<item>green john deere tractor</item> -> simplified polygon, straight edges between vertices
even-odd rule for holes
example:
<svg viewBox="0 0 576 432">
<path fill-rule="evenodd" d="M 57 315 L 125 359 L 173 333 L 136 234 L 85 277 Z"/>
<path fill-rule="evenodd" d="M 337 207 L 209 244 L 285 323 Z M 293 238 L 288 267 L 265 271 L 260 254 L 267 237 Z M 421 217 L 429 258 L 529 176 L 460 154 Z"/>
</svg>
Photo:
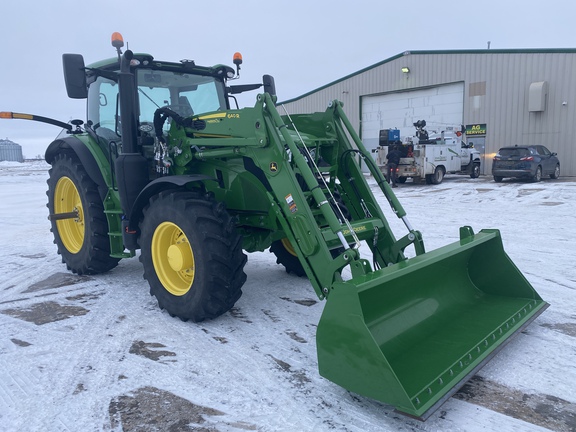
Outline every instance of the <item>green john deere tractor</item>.
<svg viewBox="0 0 576 432">
<path fill-rule="evenodd" d="M 120 259 L 132 257 L 139 248 L 145 277 L 160 307 L 183 320 L 201 321 L 215 318 L 229 310 L 241 296 L 247 252 L 271 250 L 288 271 L 307 276 L 318 297 L 327 301 L 317 331 L 319 374 L 350 390 L 394 406 L 402 413 L 425 419 L 509 340 L 548 306 L 505 254 L 498 229 L 475 232 L 468 226 L 460 228 L 460 241 L 426 253 L 421 234 L 410 225 L 405 212 L 343 112 L 341 102 L 332 101 L 325 112 L 291 115 L 278 113 L 273 77 L 265 75 L 261 85 L 228 85 L 238 75 L 241 56 L 235 56 L 236 69 L 222 65 L 204 67 L 187 60 L 176 63 L 160 61 L 147 54 L 122 51 L 123 42 L 117 33 L 113 39 L 118 57 L 85 66 L 82 55 L 63 54 L 66 88 L 70 98 L 87 99 L 87 121 L 75 120 L 69 124 L 33 115 L 3 112 L 0 117 L 43 121 L 63 127 L 65 131 L 48 146 L 45 157 L 51 165 L 48 183 L 48 207 L 56 246 L 69 270 L 79 274 L 97 274 L 114 268 Z M 404 236 L 396 238 L 363 175 L 358 160 L 364 161 L 392 208 L 408 229 Z M 234 94 L 263 87 L 253 107 L 238 109 Z M 414 246 L 415 256 L 407 259 L 404 250 Z M 360 246 L 367 251 L 365 259 L 360 254 Z"/>
</svg>

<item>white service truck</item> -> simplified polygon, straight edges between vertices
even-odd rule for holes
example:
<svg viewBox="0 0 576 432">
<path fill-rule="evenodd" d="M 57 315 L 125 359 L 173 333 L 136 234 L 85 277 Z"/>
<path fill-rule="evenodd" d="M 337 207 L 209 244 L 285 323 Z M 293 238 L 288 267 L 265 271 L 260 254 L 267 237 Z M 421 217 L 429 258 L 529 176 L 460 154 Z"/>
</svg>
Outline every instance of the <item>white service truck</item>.
<svg viewBox="0 0 576 432">
<path fill-rule="evenodd" d="M 404 183 L 408 178 L 412 178 L 415 184 L 425 179 L 427 184 L 440 184 L 446 174 L 466 174 L 473 178 L 477 178 L 480 173 L 480 153 L 471 145 L 467 145 L 455 132 L 444 132 L 428 137 L 427 132 L 417 126 L 421 122 L 416 122 L 417 132 L 416 137 L 409 137 L 403 141 L 390 141 L 376 149 L 378 165 L 385 174 L 387 173 L 386 160 L 386 155 L 390 146 L 397 146 L 403 155 L 397 169 L 397 182 Z"/>
</svg>

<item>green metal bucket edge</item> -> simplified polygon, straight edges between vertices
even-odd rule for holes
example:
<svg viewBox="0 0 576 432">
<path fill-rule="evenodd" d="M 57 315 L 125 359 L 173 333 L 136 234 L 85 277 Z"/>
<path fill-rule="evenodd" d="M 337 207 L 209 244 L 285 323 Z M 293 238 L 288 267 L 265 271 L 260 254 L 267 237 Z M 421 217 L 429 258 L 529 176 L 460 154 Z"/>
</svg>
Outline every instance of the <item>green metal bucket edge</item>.
<svg viewBox="0 0 576 432">
<path fill-rule="evenodd" d="M 517 323 L 517 325 L 507 337 L 502 339 L 498 345 L 494 345 L 493 349 L 489 350 L 482 360 L 471 365 L 471 369 L 463 377 L 458 376 L 453 387 L 434 403 L 430 402 L 414 413 L 405 411 L 397 407 L 395 411 L 423 421 L 428 418 L 450 398 L 462 388 L 470 378 L 471 378 L 480 370 L 511 341 L 513 340 L 514 336 L 521 332 L 551 305 L 545 302 L 541 302 L 536 309 L 522 321 Z"/>
<path fill-rule="evenodd" d="M 534 298 L 527 298 L 524 306 L 474 345 L 466 354 L 456 360 L 433 380 L 425 384 L 418 394 L 410 396 L 406 393 L 404 387 L 367 327 L 364 318 L 358 294 L 358 287 L 351 281 L 334 284 L 318 327 L 317 344 L 319 371 L 321 375 L 349 390 L 394 406 L 400 412 L 419 419 L 426 419 L 507 343 L 513 335 L 519 332 L 548 307 L 505 254 L 501 243 L 499 230 L 485 230 L 473 236 L 465 235 L 460 241 L 415 258 L 426 266 L 428 261 L 442 260 L 442 256 L 447 256 L 456 254 L 492 240 L 506 259 L 509 270 L 518 272 L 517 277 L 524 281 L 533 293 Z M 394 269 L 384 269 L 382 280 L 394 279 Z M 403 273 L 399 267 L 395 274 Z"/>
</svg>

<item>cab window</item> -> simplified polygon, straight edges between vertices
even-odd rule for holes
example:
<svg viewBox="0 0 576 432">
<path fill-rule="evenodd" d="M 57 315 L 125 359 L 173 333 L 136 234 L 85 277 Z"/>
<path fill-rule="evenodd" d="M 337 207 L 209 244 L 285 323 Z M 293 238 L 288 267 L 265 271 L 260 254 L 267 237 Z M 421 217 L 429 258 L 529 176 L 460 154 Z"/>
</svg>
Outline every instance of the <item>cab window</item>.
<svg viewBox="0 0 576 432">
<path fill-rule="evenodd" d="M 139 109 L 139 123 L 153 123 L 154 113 L 158 108 L 168 107 L 183 117 L 187 117 L 213 111 L 226 110 L 226 105 L 223 84 L 211 77 L 164 71 L 154 71 L 143 69 L 138 69 L 137 74 Z"/>
<path fill-rule="evenodd" d="M 102 77 L 98 77 L 89 87 L 88 108 L 87 116 L 96 134 L 108 140 L 118 139 L 120 135 L 119 124 L 118 120 L 120 114 L 119 110 L 118 85 L 115 81 Z"/>
</svg>

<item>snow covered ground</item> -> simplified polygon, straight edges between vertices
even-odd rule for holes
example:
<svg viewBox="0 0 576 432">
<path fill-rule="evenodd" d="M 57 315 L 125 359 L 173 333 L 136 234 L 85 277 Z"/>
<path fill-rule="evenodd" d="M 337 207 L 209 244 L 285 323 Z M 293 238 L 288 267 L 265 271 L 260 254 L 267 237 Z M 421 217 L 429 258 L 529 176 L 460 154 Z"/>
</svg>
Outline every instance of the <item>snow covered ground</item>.
<svg viewBox="0 0 576 432">
<path fill-rule="evenodd" d="M 396 414 L 391 407 L 349 392 L 317 375 L 315 332 L 323 307 L 306 279 L 286 274 L 269 252 L 250 254 L 243 296 L 229 313 L 215 320 L 198 324 L 182 322 L 159 310 L 149 293 L 138 258 L 123 260 L 116 269 L 104 275 L 80 277 L 67 272 L 58 255 L 49 230 L 45 194 L 48 165 L 43 162 L 1 163 L 0 168 L 0 319 L 0 430 L 5 431 L 192 431 L 509 431 L 576 430 L 576 178 L 537 183 L 509 182 L 495 184 L 488 176 L 477 179 L 450 176 L 439 186 L 404 184 L 395 190 L 413 226 L 421 231 L 428 251 L 457 240 L 460 225 L 470 225 L 475 229 L 500 228 L 507 253 L 551 307 L 515 338 L 462 389 L 424 423 Z M 388 218 L 398 238 L 406 233 L 404 226 L 392 214 Z"/>
</svg>

